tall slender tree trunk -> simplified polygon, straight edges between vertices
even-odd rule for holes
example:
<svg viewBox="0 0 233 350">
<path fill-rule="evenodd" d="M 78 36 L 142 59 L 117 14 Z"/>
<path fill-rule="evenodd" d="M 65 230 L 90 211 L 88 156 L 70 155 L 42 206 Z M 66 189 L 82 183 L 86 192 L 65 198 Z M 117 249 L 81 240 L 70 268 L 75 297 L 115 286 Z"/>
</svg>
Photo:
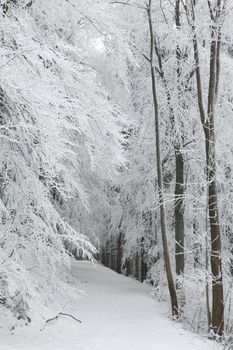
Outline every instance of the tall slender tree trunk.
<svg viewBox="0 0 233 350">
<path fill-rule="evenodd" d="M 123 250 L 122 243 L 122 233 L 120 230 L 119 235 L 117 238 L 117 253 L 116 253 L 117 255 L 116 260 L 117 258 L 116 267 L 116 272 L 120 274 L 122 271 L 122 254 L 123 256 L 122 248 Z"/>
<path fill-rule="evenodd" d="M 184 161 L 182 150 L 181 143 L 183 139 L 183 130 L 181 130 L 181 139 L 175 147 L 175 158 L 176 174 L 175 197 L 175 241 L 176 271 L 176 275 L 179 276 L 184 273 L 184 217 Z M 181 75 L 181 50 L 178 44 L 176 48 L 177 70 L 177 78 L 178 96 L 179 104 L 181 104 L 181 81 L 180 83 Z M 180 30 L 181 25 L 180 16 L 180 0 L 176 0 L 175 7 L 175 19 L 176 29 Z M 179 283 L 176 285 L 179 286 Z"/>
<path fill-rule="evenodd" d="M 179 149 L 176 152 L 175 160 L 176 164 L 176 173 L 175 196 L 175 238 L 176 242 L 175 246 L 176 266 L 176 275 L 179 276 L 184 273 L 184 207 L 183 209 L 184 203 L 184 162 L 183 155 Z"/>
<path fill-rule="evenodd" d="M 128 258 L 127 258 L 124 264 L 124 266 L 126 270 L 126 276 L 130 276 L 131 274 L 131 260 Z"/>
<path fill-rule="evenodd" d="M 152 17 L 152 0 L 149 0 L 148 8 L 147 8 L 149 24 L 150 36 L 151 41 L 150 48 L 151 53 L 150 54 L 151 76 L 152 84 L 152 90 L 154 109 L 155 126 L 156 144 L 156 158 L 158 182 L 159 201 L 160 207 L 160 220 L 163 250 L 164 259 L 166 274 L 170 296 L 172 311 L 172 315 L 177 317 L 179 315 L 177 298 L 175 286 L 172 273 L 169 253 L 168 246 L 166 228 L 166 221 L 165 206 L 163 192 L 162 168 L 161 163 L 160 138 L 159 113 L 159 109 L 158 106 L 156 84 L 156 78 L 154 60 L 155 45 L 153 24 Z"/>
<path fill-rule="evenodd" d="M 134 263 L 135 261 L 134 275 L 137 280 L 140 280 L 140 270 L 139 272 L 140 266 L 140 262 L 139 253 L 137 249 L 135 256 L 135 260 Z"/>
<path fill-rule="evenodd" d="M 116 271 L 117 273 L 121 273 L 122 271 L 122 267 L 123 249 L 123 239 L 122 224 L 123 218 L 122 215 L 118 226 L 118 235 L 116 245 Z"/>
<path fill-rule="evenodd" d="M 147 266 L 145 260 L 145 251 L 144 244 L 145 240 L 143 236 L 141 239 L 140 256 L 140 281 L 143 282 L 146 278 L 147 270 Z"/>
<path fill-rule="evenodd" d="M 206 131 L 206 142 L 207 164 L 207 169 L 208 177 L 207 175 L 208 189 L 209 215 L 211 239 L 211 259 L 212 281 L 212 326 L 215 333 L 222 335 L 224 325 L 223 322 L 224 312 L 223 297 L 222 266 L 221 255 L 222 251 L 218 204 L 218 196 L 216 176 L 216 166 L 215 143 L 215 126 L 214 124 L 215 108 L 217 74 L 217 41 L 214 39 L 216 28 L 212 28 L 212 39 L 210 57 L 210 75 L 209 84 L 208 107 L 208 111 L 209 127 Z"/>
<path fill-rule="evenodd" d="M 175 190 L 175 207 L 174 211 L 175 223 L 175 255 L 176 271 L 176 275 L 179 276 L 184 273 L 184 267 L 185 263 L 184 258 L 184 159 L 183 157 L 181 141 L 177 143 L 178 138 L 174 143 L 175 159 L 176 178 L 175 183 L 176 183 Z M 162 58 L 160 54 L 156 39 L 154 37 L 155 45 L 155 52 L 157 56 L 160 75 L 164 85 L 168 105 L 170 116 L 172 129 L 175 127 L 175 112 L 173 106 L 171 102 L 171 95 L 166 78 L 163 66 Z M 176 49 L 177 65 L 177 76 L 178 98 L 181 98 L 180 84 L 181 68 L 181 52 L 178 44 Z M 175 13 L 175 20 L 176 28 L 180 30 L 180 0 L 176 0 Z M 179 285 L 177 282 L 177 288 Z"/>
<path fill-rule="evenodd" d="M 222 0 L 217 0 L 216 5 L 216 13 L 214 14 L 210 7 L 211 20 L 212 18 L 211 33 L 210 62 L 209 83 L 208 97 L 207 116 L 205 114 L 203 99 L 202 85 L 200 68 L 198 42 L 196 33 L 195 22 L 195 4 L 191 0 L 192 10 L 191 26 L 193 35 L 194 58 L 196 69 L 197 95 L 198 98 L 199 110 L 205 138 L 206 164 L 207 181 L 208 203 L 208 214 L 210 227 L 211 245 L 211 262 L 212 284 L 212 323 L 211 327 L 215 334 L 222 336 L 224 328 L 224 300 L 222 274 L 222 257 L 221 236 L 218 205 L 218 196 L 216 176 L 215 134 L 215 127 L 214 123 L 216 100 L 217 99 L 220 62 L 221 29 L 220 25 L 223 8 Z"/>
<path fill-rule="evenodd" d="M 209 262 L 208 245 L 208 238 L 206 233 L 205 246 L 205 260 L 206 278 L 206 307 L 207 315 L 208 327 L 210 328 L 212 323 L 211 318 L 210 304 L 209 295 L 209 283 L 208 279 L 209 273 Z"/>
</svg>

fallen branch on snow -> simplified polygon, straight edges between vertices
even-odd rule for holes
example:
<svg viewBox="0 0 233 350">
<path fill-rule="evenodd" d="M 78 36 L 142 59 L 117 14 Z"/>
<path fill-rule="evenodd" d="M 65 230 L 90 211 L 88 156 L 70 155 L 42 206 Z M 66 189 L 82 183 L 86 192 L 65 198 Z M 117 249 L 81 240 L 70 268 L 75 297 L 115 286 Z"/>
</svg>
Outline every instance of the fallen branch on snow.
<svg viewBox="0 0 233 350">
<path fill-rule="evenodd" d="M 47 324 L 48 323 L 54 320 L 56 320 L 60 317 L 58 316 L 66 316 L 70 317 L 76 321 L 80 323 L 81 323 L 83 322 L 72 315 L 68 313 L 59 312 L 55 317 L 51 318 L 46 320 L 44 326 L 41 330 L 42 331 L 44 330 Z"/>
</svg>

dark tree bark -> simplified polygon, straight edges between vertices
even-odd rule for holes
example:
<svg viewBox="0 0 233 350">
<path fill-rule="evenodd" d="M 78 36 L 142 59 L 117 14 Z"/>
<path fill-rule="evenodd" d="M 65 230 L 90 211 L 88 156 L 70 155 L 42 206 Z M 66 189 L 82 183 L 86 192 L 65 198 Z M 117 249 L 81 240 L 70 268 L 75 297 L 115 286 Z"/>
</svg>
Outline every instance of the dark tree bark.
<svg viewBox="0 0 233 350">
<path fill-rule="evenodd" d="M 123 256 L 122 248 L 123 250 L 122 243 L 122 233 L 120 229 L 119 235 L 117 239 L 117 259 L 116 268 L 116 272 L 120 274 L 122 271 L 122 254 Z"/>
<path fill-rule="evenodd" d="M 126 270 L 126 276 L 130 276 L 131 274 L 131 262 L 129 258 L 127 258 L 124 264 L 124 266 Z"/>
<path fill-rule="evenodd" d="M 134 259 L 134 277 L 138 280 L 140 280 L 139 275 L 139 269 L 140 268 L 139 264 L 140 266 L 139 261 L 139 253 L 137 249 Z"/>
<path fill-rule="evenodd" d="M 140 264 L 140 281 L 142 282 L 146 279 L 147 271 L 147 266 L 145 260 L 145 254 L 144 241 L 144 237 L 142 237 L 141 240 L 141 244 L 140 251 L 141 249 Z"/>
<path fill-rule="evenodd" d="M 106 260 L 106 265 L 104 266 L 110 267 L 110 247 L 109 240 L 107 240 L 106 245 L 106 253 L 105 257 L 106 255 L 106 259 L 105 262 Z"/>
<path fill-rule="evenodd" d="M 179 143 L 183 141 L 183 130 L 181 130 L 181 140 L 175 147 L 175 164 L 176 168 L 175 201 L 175 246 L 176 268 L 176 275 L 179 276 L 184 273 L 185 260 L 184 262 L 184 160 L 182 150 L 182 145 Z M 182 56 L 180 48 L 178 44 L 176 48 L 177 70 L 177 78 L 178 96 L 179 104 L 182 105 L 181 86 L 181 72 Z M 181 25 L 180 16 L 180 0 L 176 0 L 175 7 L 175 22 L 177 30 L 180 30 Z M 177 282 L 177 288 L 179 285 Z"/>
<path fill-rule="evenodd" d="M 179 276 L 184 273 L 184 268 L 185 264 L 184 257 L 184 159 L 182 151 L 182 146 L 181 142 L 183 138 L 183 132 L 182 130 L 181 141 L 177 143 L 178 138 L 174 141 L 175 163 L 176 174 L 175 197 L 175 207 L 174 211 L 175 223 L 175 255 L 176 271 L 176 275 Z M 163 61 L 155 38 L 155 52 L 158 60 L 159 74 L 163 82 L 165 90 L 169 111 L 171 123 L 171 128 L 174 129 L 175 127 L 175 111 L 172 104 L 171 99 L 171 95 L 166 78 L 163 66 Z M 177 80 L 178 96 L 180 105 L 182 104 L 181 97 L 181 84 L 180 80 L 181 74 L 181 51 L 178 44 L 176 49 L 177 67 Z M 176 28 L 179 29 L 181 25 L 180 20 L 180 0 L 176 0 L 175 9 L 175 20 Z M 177 282 L 177 288 L 179 285 Z"/>
<path fill-rule="evenodd" d="M 156 81 L 156 76 L 154 60 L 155 44 L 154 31 L 153 27 L 152 14 L 152 2 L 153 1 L 149 0 L 148 9 L 147 7 L 149 26 L 151 43 L 150 48 L 151 53 L 150 54 L 151 77 L 152 83 L 152 93 L 154 108 L 155 127 L 156 145 L 156 162 L 157 166 L 158 186 L 159 197 L 160 211 L 160 220 L 161 230 L 163 249 L 164 260 L 167 279 L 170 296 L 172 311 L 172 315 L 178 317 L 179 313 L 178 309 L 178 305 L 176 291 L 172 273 L 169 253 L 168 246 L 166 228 L 166 221 L 165 206 L 163 192 L 162 168 L 161 163 L 160 138 L 159 111 L 157 98 Z"/>
<path fill-rule="evenodd" d="M 106 265 L 106 247 L 102 247 L 101 250 L 101 262 L 105 267 Z"/>
<path fill-rule="evenodd" d="M 116 271 L 116 246 L 115 242 L 116 238 L 111 235 L 110 238 L 110 268 L 115 271 Z"/>
<path fill-rule="evenodd" d="M 217 43 L 215 39 L 214 39 L 216 28 L 212 28 L 212 38 L 210 58 L 210 75 L 209 84 L 208 107 L 208 112 L 209 126 L 206 130 L 206 143 L 207 165 L 208 196 L 209 206 L 209 215 L 211 239 L 211 255 L 212 285 L 212 326 L 215 333 L 222 335 L 224 324 L 223 325 L 224 309 L 223 301 L 224 297 L 223 293 L 222 270 L 221 254 L 222 250 L 221 243 L 221 237 L 218 204 L 218 196 L 216 176 L 216 167 L 215 144 L 215 128 L 214 123 L 215 105 L 217 74 L 216 76 Z"/>
<path fill-rule="evenodd" d="M 211 328 L 215 334 L 222 336 L 224 328 L 224 300 L 222 274 L 222 260 L 221 256 L 222 252 L 219 214 L 218 205 L 218 194 L 216 176 L 215 134 L 215 124 L 214 126 L 216 101 L 217 97 L 220 65 L 221 25 L 221 19 L 224 8 L 224 1 L 217 0 L 214 14 L 210 6 L 210 14 L 212 22 L 210 30 L 211 30 L 210 62 L 209 83 L 208 95 L 207 116 L 205 114 L 203 99 L 201 71 L 200 73 L 199 51 L 195 23 L 195 3 L 191 0 L 191 16 L 190 20 L 193 36 L 193 42 L 195 69 L 196 73 L 197 94 L 200 116 L 205 137 L 206 164 L 208 203 L 208 215 L 210 227 L 211 245 L 211 262 L 212 284 L 212 321 Z M 186 8 L 187 15 L 190 16 L 189 10 Z"/>
<path fill-rule="evenodd" d="M 176 161 L 176 173 L 175 196 L 175 238 L 176 242 L 175 246 L 176 266 L 176 272 L 177 276 L 183 275 L 184 271 L 184 263 L 185 265 L 184 258 L 184 202 L 184 164 L 183 155 L 179 148 L 176 152 L 175 163 Z"/>
</svg>

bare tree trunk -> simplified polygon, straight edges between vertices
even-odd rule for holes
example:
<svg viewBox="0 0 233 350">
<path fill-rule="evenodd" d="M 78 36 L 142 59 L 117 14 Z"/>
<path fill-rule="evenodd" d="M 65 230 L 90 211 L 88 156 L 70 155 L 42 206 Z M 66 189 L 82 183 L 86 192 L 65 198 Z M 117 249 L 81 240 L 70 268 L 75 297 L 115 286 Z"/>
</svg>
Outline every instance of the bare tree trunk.
<svg viewBox="0 0 233 350">
<path fill-rule="evenodd" d="M 101 262 L 105 267 L 106 265 L 106 246 L 103 246 L 101 249 Z"/>
<path fill-rule="evenodd" d="M 179 276 L 184 273 L 184 268 L 185 264 L 184 257 L 184 160 L 182 150 L 181 151 L 182 146 L 180 142 L 174 141 L 175 161 L 176 176 L 175 197 L 175 208 L 174 212 L 175 222 L 175 255 L 176 271 L 176 275 Z M 159 50 L 156 39 L 155 40 L 155 51 L 157 56 L 160 76 L 163 82 L 166 94 L 170 115 L 172 128 L 176 127 L 175 126 L 175 114 L 174 109 L 171 103 L 171 96 L 163 67 L 163 62 Z M 178 98 L 181 98 L 180 84 L 181 68 L 181 52 L 178 44 L 176 49 L 177 65 L 177 76 Z M 180 0 L 176 0 L 175 11 L 175 20 L 176 28 L 179 29 L 181 25 L 180 20 Z M 179 285 L 177 282 L 177 288 Z"/>
<path fill-rule="evenodd" d="M 105 252 L 106 252 L 105 256 L 106 256 L 105 262 L 105 266 L 110 267 L 110 257 L 109 242 L 109 238 L 106 243 L 106 247 Z"/>
<path fill-rule="evenodd" d="M 176 271 L 176 275 L 179 276 L 184 273 L 184 207 L 183 209 L 184 201 L 184 162 L 183 155 L 180 142 L 178 140 L 178 143 L 175 147 L 176 178 L 175 193 L 175 241 Z M 181 50 L 178 44 L 176 48 L 177 68 L 177 77 L 178 97 L 180 103 L 181 101 L 181 84 L 180 80 L 181 76 Z M 181 26 L 180 15 L 180 0 L 176 0 L 175 7 L 175 20 L 176 27 L 179 31 Z M 181 139 L 183 139 L 183 133 L 182 131 Z M 176 284 L 179 286 L 179 283 Z"/>
<path fill-rule="evenodd" d="M 124 266 L 126 270 L 126 276 L 130 276 L 131 274 L 131 262 L 129 258 L 127 258 L 124 264 Z"/>
<path fill-rule="evenodd" d="M 154 108 L 155 125 L 156 145 L 157 166 L 158 186 L 159 197 L 160 211 L 160 220 L 163 250 L 165 267 L 168 285 L 170 296 L 172 311 L 172 315 L 177 317 L 179 315 L 177 299 L 176 291 L 171 268 L 168 246 L 166 228 L 166 221 L 165 206 L 163 194 L 163 189 L 162 170 L 161 163 L 160 140 L 159 113 L 158 103 L 157 99 L 156 82 L 155 68 L 154 61 L 155 43 L 154 38 L 154 32 L 151 12 L 152 2 L 153 1 L 149 0 L 149 4 L 147 9 L 148 15 L 150 33 L 151 45 L 150 49 L 151 49 L 150 59 L 151 69 L 152 89 Z"/>
<path fill-rule="evenodd" d="M 207 230 L 206 232 L 206 237 L 205 244 L 206 242 L 205 253 L 205 260 L 206 278 L 206 305 L 207 315 L 208 327 L 210 328 L 212 323 L 211 316 L 210 306 L 209 293 L 209 283 L 208 279 L 209 269 L 209 260 L 208 249 L 208 245 Z"/>
<path fill-rule="evenodd" d="M 215 333 L 222 335 L 223 329 L 223 314 L 224 310 L 223 297 L 222 267 L 221 254 L 222 249 L 221 244 L 221 236 L 219 219 L 218 198 L 216 176 L 216 167 L 215 144 L 215 136 L 214 115 L 215 109 L 216 87 L 217 77 L 216 75 L 217 71 L 216 67 L 217 51 L 217 44 L 216 39 L 214 39 L 216 28 L 212 28 L 212 38 L 210 58 L 210 74 L 209 85 L 208 108 L 209 127 L 206 133 L 207 167 L 208 177 L 207 179 L 208 183 L 209 218 L 210 223 L 211 243 L 211 259 L 212 281 L 212 326 Z"/>
<path fill-rule="evenodd" d="M 140 251 L 141 249 L 140 264 L 140 281 L 143 282 L 145 280 L 147 272 L 147 266 L 145 260 L 145 253 L 144 242 L 145 240 L 143 236 L 141 239 L 141 244 Z"/>
<path fill-rule="evenodd" d="M 117 273 L 121 273 L 122 271 L 122 266 L 123 248 L 123 242 L 122 223 L 123 217 L 121 217 L 118 227 L 118 234 L 116 248 L 116 271 Z"/>
<path fill-rule="evenodd" d="M 122 251 L 122 235 L 121 228 L 119 234 L 119 235 L 117 239 L 117 255 L 116 272 L 120 274 L 122 271 L 122 254 L 123 256 Z"/>
<path fill-rule="evenodd" d="M 175 197 L 175 238 L 176 242 L 175 246 L 176 266 L 176 273 L 178 277 L 184 273 L 184 211 L 183 207 L 184 203 L 184 164 L 183 155 L 180 150 L 176 150 L 176 155 L 175 159 L 176 165 L 176 174 Z"/>
<path fill-rule="evenodd" d="M 220 63 L 221 30 L 220 23 L 223 9 L 222 4 L 222 0 L 217 0 L 216 7 L 216 13 L 214 14 L 210 6 L 210 13 L 212 22 L 211 31 L 210 66 L 207 117 L 205 115 L 199 60 L 199 55 L 198 44 L 195 25 L 195 4 L 191 0 L 191 13 L 192 11 L 191 25 L 193 36 L 194 59 L 196 68 L 196 72 L 197 92 L 200 115 L 205 137 L 205 142 L 207 174 L 208 208 L 208 213 L 210 226 L 211 246 L 211 261 L 212 283 L 212 323 L 211 327 L 215 334 L 222 336 L 224 327 L 224 300 L 222 274 L 221 245 L 221 236 L 219 218 L 217 185 L 216 178 L 216 166 L 215 143 L 215 130 L 214 121 L 216 100 L 218 91 L 218 86 Z M 186 11 L 189 16 L 187 7 Z"/>
<path fill-rule="evenodd" d="M 140 280 L 139 271 L 140 266 L 139 265 L 139 253 L 137 249 L 135 256 L 135 261 L 134 259 L 135 264 L 134 275 L 137 280 Z"/>
<path fill-rule="evenodd" d="M 110 235 L 109 242 L 110 259 L 110 266 L 109 266 L 113 271 L 114 269 L 114 256 L 115 252 L 114 245 L 115 242 L 112 235 Z"/>
</svg>

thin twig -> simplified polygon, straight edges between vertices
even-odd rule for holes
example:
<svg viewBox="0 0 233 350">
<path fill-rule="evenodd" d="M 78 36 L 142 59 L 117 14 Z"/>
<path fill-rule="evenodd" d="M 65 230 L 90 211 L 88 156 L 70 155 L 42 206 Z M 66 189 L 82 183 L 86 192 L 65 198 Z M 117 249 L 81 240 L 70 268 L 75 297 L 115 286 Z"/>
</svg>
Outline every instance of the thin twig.
<svg viewBox="0 0 233 350">
<path fill-rule="evenodd" d="M 14 55 L 13 57 L 1 65 L 0 68 L 1 69 L 7 65 L 16 58 L 21 56 L 25 53 L 33 51 L 37 49 L 38 48 L 33 48 L 31 49 L 26 49 L 19 53 Z"/>
</svg>

